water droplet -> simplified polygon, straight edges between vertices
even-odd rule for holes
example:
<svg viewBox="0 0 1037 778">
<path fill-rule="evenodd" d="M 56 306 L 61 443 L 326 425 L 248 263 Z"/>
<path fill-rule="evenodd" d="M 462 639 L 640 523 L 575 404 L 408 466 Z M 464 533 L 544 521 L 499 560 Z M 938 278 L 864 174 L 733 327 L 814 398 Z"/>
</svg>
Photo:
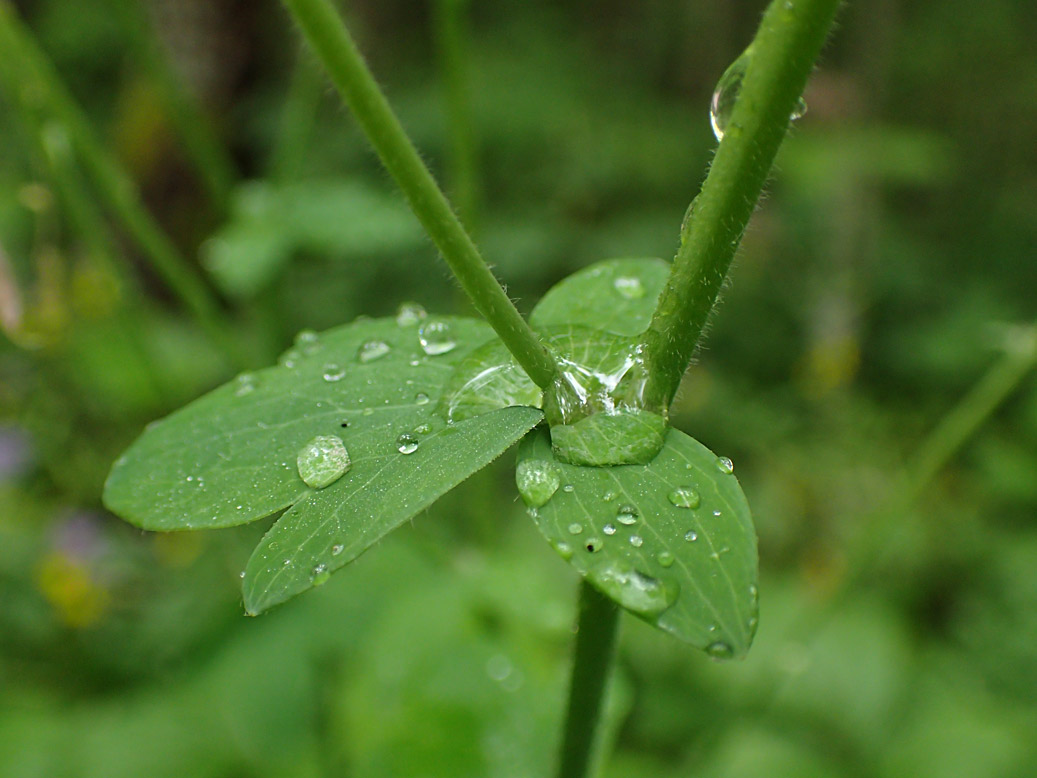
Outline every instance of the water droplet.
<svg viewBox="0 0 1037 778">
<path fill-rule="evenodd" d="M 739 96 L 743 79 L 752 55 L 751 47 L 745 50 L 722 74 L 717 84 L 711 99 L 710 110 L 710 121 L 715 136 L 718 141 L 722 140 L 729 124 L 733 110 Z"/>
<path fill-rule="evenodd" d="M 602 541 L 600 538 L 592 537 L 586 541 L 585 547 L 588 552 L 595 553 L 601 549 L 602 545 Z"/>
<path fill-rule="evenodd" d="M 362 414 L 364 416 L 369 416 L 373 414 L 374 413 L 374 409 L 372 407 L 368 407 L 363 409 Z"/>
<path fill-rule="evenodd" d="M 331 574 L 327 569 L 326 565 L 322 563 L 315 565 L 312 571 L 312 583 L 314 587 L 320 586 L 327 582 Z"/>
<path fill-rule="evenodd" d="M 800 97 L 797 102 L 790 117 L 790 121 L 795 121 L 803 117 L 807 113 L 808 109 L 807 103 L 803 97 Z"/>
<path fill-rule="evenodd" d="M 718 509 L 719 510 L 714 510 L 712 513 L 713 516 L 719 518 L 722 514 L 722 512 Z"/>
<path fill-rule="evenodd" d="M 680 487 L 670 492 L 667 499 L 675 506 L 679 508 L 696 509 L 700 504 L 700 497 L 697 491 L 690 487 Z"/>
<path fill-rule="evenodd" d="M 689 205 L 683 217 L 680 230 L 680 244 L 683 246 L 690 232 L 695 206 L 696 206 L 697 196 L 689 203 Z"/>
<path fill-rule="evenodd" d="M 431 425 L 427 423 L 422 423 L 415 427 L 414 432 L 423 435 L 428 434 L 431 430 Z"/>
<path fill-rule="evenodd" d="M 300 353 L 294 349 L 290 349 L 281 355 L 279 359 L 279 364 L 284 367 L 290 369 L 295 368 L 301 358 Z"/>
<path fill-rule="evenodd" d="M 486 670 L 488 676 L 494 681 L 501 682 L 508 678 L 511 674 L 513 670 L 513 666 L 506 656 L 499 654 L 492 657 L 487 661 Z"/>
<path fill-rule="evenodd" d="M 660 565 L 665 568 L 671 567 L 675 561 L 674 555 L 668 551 L 662 551 L 657 556 L 657 560 Z"/>
<path fill-rule="evenodd" d="M 311 355 L 320 349 L 319 335 L 314 330 L 304 329 L 297 334 L 294 342 L 296 347 L 306 355 Z"/>
<path fill-rule="evenodd" d="M 401 433 L 397 439 L 396 443 L 397 449 L 401 454 L 408 455 L 413 453 L 419 448 L 419 441 L 415 436 L 409 433 Z"/>
<path fill-rule="evenodd" d="M 615 278 L 613 286 L 620 295 L 628 299 L 638 299 L 644 297 L 645 291 L 640 279 L 632 276 L 623 276 Z"/>
<path fill-rule="evenodd" d="M 446 321 L 432 320 L 422 325 L 419 330 L 419 342 L 426 355 L 433 356 L 444 354 L 454 349 L 458 344 L 452 334 L 450 325 Z"/>
<path fill-rule="evenodd" d="M 575 522 L 568 525 L 568 530 L 570 534 L 574 535 L 578 535 L 583 533 L 584 529 L 582 525 Z"/>
<path fill-rule="evenodd" d="M 417 406 L 425 405 L 429 403 L 430 399 L 428 394 L 420 392 L 415 395 L 414 401 Z"/>
<path fill-rule="evenodd" d="M 605 502 L 609 502 L 613 501 L 618 497 L 617 493 L 613 491 L 609 491 L 604 494 L 603 499 Z"/>
<path fill-rule="evenodd" d="M 239 578 L 244 579 L 246 575 L 246 571 L 245 570 L 241 570 L 239 574 Z"/>
<path fill-rule="evenodd" d="M 553 546 L 555 550 L 563 559 L 567 561 L 571 559 L 574 552 L 572 546 L 564 542 L 556 542 Z M 534 511 L 536 509 L 530 509 Z"/>
<path fill-rule="evenodd" d="M 359 348 L 357 354 L 357 360 L 362 363 L 367 363 L 382 358 L 390 352 L 391 346 L 383 340 L 372 339 L 362 344 Z"/>
<path fill-rule="evenodd" d="M 574 485 L 570 484 L 567 484 L 562 487 L 563 492 L 568 493 L 572 493 L 575 489 Z"/>
<path fill-rule="evenodd" d="M 733 657 L 734 651 L 731 645 L 724 641 L 715 641 L 707 646 L 705 650 L 708 655 L 716 659 L 729 659 Z"/>
<path fill-rule="evenodd" d="M 331 552 L 332 556 L 338 556 L 343 552 L 344 548 L 344 544 L 336 544 L 331 547 Z"/>
<path fill-rule="evenodd" d="M 610 596 L 619 602 L 626 608 L 643 616 L 656 617 L 671 606 L 676 600 L 680 588 L 676 584 L 647 575 L 621 562 L 606 561 L 599 566 L 591 568 L 589 575 L 594 582 Z"/>
<path fill-rule="evenodd" d="M 341 439 L 335 436 L 316 436 L 300 450 L 297 459 L 297 466 L 300 477 L 309 486 L 315 488 L 324 488 L 337 480 L 351 468 L 351 459 Z"/>
<path fill-rule="evenodd" d="M 551 462 L 544 460 L 524 460 L 518 464 L 516 471 L 516 485 L 523 499 L 528 506 L 539 507 L 547 503 L 559 488 L 560 484 L 560 475 L 557 467 Z"/>
<path fill-rule="evenodd" d="M 635 534 L 630 536 L 629 540 L 630 544 L 635 547 L 641 547 L 643 543 L 643 538 L 640 536 Z"/>
<path fill-rule="evenodd" d="M 407 327 L 414 326 L 427 317 L 427 313 L 423 306 L 414 302 L 404 302 L 398 308 L 395 319 L 398 326 L 403 327 Z"/>
<path fill-rule="evenodd" d="M 611 536 L 615 534 L 617 530 L 616 525 L 609 523 L 603 527 L 603 531 L 605 535 Z"/>
<path fill-rule="evenodd" d="M 619 509 L 617 513 L 616 520 L 621 524 L 629 526 L 636 523 L 639 515 L 636 507 L 630 504 L 623 504 Z"/>
<path fill-rule="evenodd" d="M 323 379 L 328 382 L 337 382 L 346 376 L 346 368 L 334 363 L 329 363 L 324 366 L 323 373 Z"/>
<path fill-rule="evenodd" d="M 732 474 L 734 469 L 734 465 L 731 459 L 726 457 L 718 457 L 716 461 L 716 467 L 721 473 L 728 474 Z"/>
<path fill-rule="evenodd" d="M 239 375 L 236 380 L 235 396 L 241 397 L 251 393 L 257 388 L 258 383 L 254 374 L 246 372 Z"/>
<path fill-rule="evenodd" d="M 698 539 L 698 535 L 696 531 L 692 530 L 688 530 L 684 536 L 685 541 L 690 542 L 694 542 Z"/>
</svg>

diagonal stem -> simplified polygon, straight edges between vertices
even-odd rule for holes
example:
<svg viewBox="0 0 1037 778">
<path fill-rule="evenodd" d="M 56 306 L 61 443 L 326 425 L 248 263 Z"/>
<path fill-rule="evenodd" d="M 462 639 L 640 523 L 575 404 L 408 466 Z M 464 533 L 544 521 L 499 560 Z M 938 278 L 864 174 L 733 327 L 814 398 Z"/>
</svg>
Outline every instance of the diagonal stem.
<svg viewBox="0 0 1037 778">
<path fill-rule="evenodd" d="M 522 317 L 481 256 L 390 107 L 348 31 L 329 0 L 282 0 L 320 59 L 384 165 L 399 185 L 410 205 L 477 309 L 482 314 L 533 381 L 543 389 L 551 385 L 555 371 L 554 359 Z"/>
</svg>

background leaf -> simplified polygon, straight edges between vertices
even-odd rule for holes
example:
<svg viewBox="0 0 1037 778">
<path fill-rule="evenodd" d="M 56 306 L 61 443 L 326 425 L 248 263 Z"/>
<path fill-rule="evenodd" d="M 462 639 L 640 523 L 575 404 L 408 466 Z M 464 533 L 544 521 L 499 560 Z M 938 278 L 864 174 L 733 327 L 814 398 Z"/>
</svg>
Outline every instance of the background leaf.
<svg viewBox="0 0 1037 778">
<path fill-rule="evenodd" d="M 312 490 L 300 479 L 296 461 L 301 449 L 316 436 L 339 436 L 353 461 L 352 470 L 324 491 L 330 500 L 348 492 L 351 484 L 364 477 L 368 457 L 397 457 L 397 437 L 433 420 L 440 393 L 454 366 L 474 347 L 493 337 L 490 328 L 478 320 L 444 318 L 456 347 L 438 356 L 426 356 L 419 341 L 420 321 L 402 327 L 394 319 L 363 320 L 317 335 L 303 333 L 295 347 L 282 356 L 280 365 L 240 376 L 148 428 L 115 464 L 104 489 L 105 505 L 128 521 L 146 529 L 159 530 L 228 527 L 254 521 L 312 496 Z"/>
<path fill-rule="evenodd" d="M 538 329 L 561 325 L 580 325 L 629 336 L 638 335 L 647 328 L 659 296 L 666 282 L 670 267 L 668 263 L 660 259 L 642 258 L 622 258 L 598 262 L 565 278 L 548 291 L 533 310 L 530 317 L 531 324 Z"/>
<path fill-rule="evenodd" d="M 674 635 L 721 658 L 744 655 L 750 645 L 757 622 L 757 560 L 756 539 L 747 504 L 737 481 L 708 449 L 678 430 L 670 429 L 661 453 L 650 464 L 597 468 L 568 465 L 554 458 L 546 429 L 528 437 L 519 450 L 520 471 L 538 473 L 537 485 L 552 481 L 539 475 L 542 470 L 557 472 L 559 488 L 544 501 L 544 490 L 530 498 L 520 477 L 519 485 L 538 527 L 555 549 L 602 591 L 633 612 Z"/>
</svg>

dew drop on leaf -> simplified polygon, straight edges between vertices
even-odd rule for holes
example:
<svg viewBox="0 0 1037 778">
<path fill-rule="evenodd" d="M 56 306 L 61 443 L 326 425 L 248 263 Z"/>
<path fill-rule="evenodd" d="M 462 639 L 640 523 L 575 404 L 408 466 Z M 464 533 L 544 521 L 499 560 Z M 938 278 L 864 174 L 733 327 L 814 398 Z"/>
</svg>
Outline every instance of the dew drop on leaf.
<svg viewBox="0 0 1037 778">
<path fill-rule="evenodd" d="M 570 560 L 573 556 L 573 549 L 570 544 L 563 542 L 558 542 L 552 545 L 556 552 L 566 561 Z"/>
<path fill-rule="evenodd" d="M 603 531 L 606 535 L 610 536 L 615 534 L 617 530 L 616 526 L 612 523 L 608 523 L 603 527 Z"/>
<path fill-rule="evenodd" d="M 705 650 L 708 655 L 716 659 L 729 659 L 734 656 L 734 651 L 731 645 L 724 641 L 715 641 L 707 646 Z"/>
<path fill-rule="evenodd" d="M 639 515 L 636 507 L 630 504 L 623 504 L 619 509 L 617 513 L 616 520 L 621 524 L 629 526 L 636 523 Z"/>
<path fill-rule="evenodd" d="M 391 348 L 389 344 L 384 341 L 375 339 L 367 341 L 360 346 L 357 353 L 357 360 L 362 363 L 367 363 L 382 358 L 390 352 Z"/>
<path fill-rule="evenodd" d="M 645 291 L 640 279 L 635 276 L 619 276 L 613 282 L 613 286 L 620 295 L 628 299 L 637 299 L 641 298 L 645 295 Z"/>
<path fill-rule="evenodd" d="M 431 357 L 447 353 L 453 350 L 457 345 L 449 324 L 439 320 L 432 320 L 423 324 L 419 330 L 419 342 L 424 352 Z"/>
<path fill-rule="evenodd" d="M 333 483 L 348 471 L 351 466 L 351 460 L 343 441 L 335 436 L 316 436 L 300 450 L 297 459 L 297 466 L 300 477 L 309 486 L 315 488 L 323 488 Z"/>
<path fill-rule="evenodd" d="M 734 465 L 731 459 L 726 457 L 717 457 L 716 464 L 717 468 L 721 473 L 728 474 L 732 474 L 734 469 Z"/>
<path fill-rule="evenodd" d="M 606 562 L 599 566 L 591 568 L 589 576 L 593 582 L 607 594 L 629 610 L 647 617 L 656 617 L 671 606 L 676 601 L 679 589 L 676 585 L 645 574 L 621 562 Z"/>
<path fill-rule="evenodd" d="M 346 376 L 346 370 L 343 366 L 333 363 L 329 363 L 324 366 L 323 373 L 323 379 L 327 382 L 337 382 Z"/>
<path fill-rule="evenodd" d="M 547 503 L 559 488 L 561 479 L 557 466 L 547 460 L 524 460 L 518 464 L 516 471 L 516 485 L 520 494 L 527 505 L 533 507 L 540 507 Z"/>
<path fill-rule="evenodd" d="M 680 487 L 670 492 L 668 496 L 669 502 L 679 508 L 695 509 L 700 505 L 700 497 L 697 491 L 689 487 Z"/>
<path fill-rule="evenodd" d="M 698 535 L 696 531 L 692 530 L 688 530 L 684 536 L 685 541 L 690 542 L 694 542 L 698 539 Z"/>
<path fill-rule="evenodd" d="M 294 342 L 296 348 L 306 355 L 311 355 L 317 352 L 320 348 L 320 344 L 319 335 L 313 330 L 306 329 L 300 331 L 296 336 Z"/>
<path fill-rule="evenodd" d="M 315 587 L 323 585 L 330 577 L 331 573 L 327 569 L 325 564 L 321 563 L 313 567 L 312 576 L 312 582 Z"/>
<path fill-rule="evenodd" d="M 401 433 L 396 441 L 397 449 L 401 454 L 408 455 L 413 453 L 419 448 L 419 441 L 415 436 L 409 433 Z"/>
<path fill-rule="evenodd" d="M 428 404 L 430 400 L 429 395 L 423 392 L 420 392 L 415 396 L 414 401 L 416 405 L 424 405 Z"/>
<path fill-rule="evenodd" d="M 577 535 L 581 534 L 585 530 L 581 524 L 575 522 L 568 525 L 568 530 L 571 535 Z"/>
<path fill-rule="evenodd" d="M 413 302 L 404 302 L 398 308 L 395 319 L 398 326 L 403 327 L 410 327 L 416 325 L 427 317 L 427 312 L 420 304 Z"/>
<path fill-rule="evenodd" d="M 656 558 L 658 563 L 665 568 L 671 567 L 675 561 L 674 555 L 668 551 L 663 551 L 658 554 Z"/>
<path fill-rule="evenodd" d="M 635 547 L 640 547 L 643 543 L 643 539 L 641 536 L 634 534 L 629 539 L 630 544 Z"/>
<path fill-rule="evenodd" d="M 332 556 L 337 556 L 341 554 L 344 549 L 344 544 L 336 544 L 331 547 L 331 552 Z"/>
<path fill-rule="evenodd" d="M 258 384 L 255 374 L 246 372 L 239 375 L 236 380 L 235 385 L 235 396 L 241 397 L 251 393 L 257 388 Z"/>
</svg>

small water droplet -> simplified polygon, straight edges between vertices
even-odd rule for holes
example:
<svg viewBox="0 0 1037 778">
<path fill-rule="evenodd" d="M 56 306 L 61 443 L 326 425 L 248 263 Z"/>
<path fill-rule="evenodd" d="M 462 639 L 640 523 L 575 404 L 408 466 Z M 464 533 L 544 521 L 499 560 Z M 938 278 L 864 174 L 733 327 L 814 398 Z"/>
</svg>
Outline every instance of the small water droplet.
<svg viewBox="0 0 1037 778">
<path fill-rule="evenodd" d="M 570 560 L 573 556 L 574 551 L 570 544 L 563 542 L 558 542 L 553 545 L 556 552 L 566 561 Z M 536 509 L 530 509 L 534 511 Z"/>
<path fill-rule="evenodd" d="M 578 535 L 583 533 L 584 529 L 582 525 L 575 522 L 568 525 L 568 530 L 570 534 L 574 535 Z"/>
<path fill-rule="evenodd" d="M 404 302 L 398 308 L 395 319 L 398 326 L 403 327 L 407 327 L 414 326 L 427 317 L 427 313 L 424 307 L 417 303 L 413 302 Z"/>
<path fill-rule="evenodd" d="M 690 487 L 680 487 L 670 492 L 667 499 L 675 506 L 679 508 L 696 509 L 700 504 L 700 497 L 697 491 Z"/>
<path fill-rule="evenodd" d="M 428 434 L 431 430 L 431 425 L 427 423 L 423 423 L 416 426 L 414 432 L 423 435 Z"/>
<path fill-rule="evenodd" d="M 629 526 L 636 523 L 639 515 L 636 507 L 631 504 L 625 504 L 620 506 L 617 513 L 616 520 L 621 524 Z"/>
<path fill-rule="evenodd" d="M 713 516 L 719 518 L 722 514 L 722 512 L 718 509 L 719 510 L 714 510 L 712 513 Z"/>
<path fill-rule="evenodd" d="M 685 541 L 690 542 L 694 542 L 698 539 L 698 535 L 696 531 L 692 530 L 688 530 L 684 536 Z"/>
<path fill-rule="evenodd" d="M 373 414 L 375 410 L 371 407 L 367 407 L 363 409 L 362 414 L 364 416 L 369 416 Z"/>
<path fill-rule="evenodd" d="M 255 374 L 246 372 L 239 375 L 236 380 L 235 396 L 241 397 L 251 393 L 257 388 L 258 384 Z"/>
<path fill-rule="evenodd" d="M 680 244 L 683 246 L 689 235 L 697 199 L 697 195 L 689 204 L 683 217 L 680 230 Z"/>
<path fill-rule="evenodd" d="M 413 453 L 419 448 L 419 441 L 415 436 L 409 433 L 401 433 L 397 439 L 396 444 L 397 449 L 401 454 L 408 455 Z"/>
<path fill-rule="evenodd" d="M 428 404 L 430 401 L 429 395 L 423 392 L 418 392 L 415 396 L 414 400 L 415 404 L 420 406 Z"/>
<path fill-rule="evenodd" d="M 244 579 L 246 575 L 246 571 L 245 570 L 241 570 L 239 574 L 239 578 Z"/>
<path fill-rule="evenodd" d="M 326 565 L 322 563 L 315 565 L 312 571 L 312 583 L 314 587 L 320 586 L 327 582 L 331 574 L 327 569 Z"/>
<path fill-rule="evenodd" d="M 635 534 L 630 536 L 629 541 L 632 546 L 637 547 L 641 547 L 643 543 L 643 538 L 640 536 Z"/>
<path fill-rule="evenodd" d="M 486 670 L 488 676 L 494 681 L 501 682 L 508 678 L 511 674 L 513 670 L 513 666 L 506 656 L 499 654 L 492 657 L 487 661 Z"/>
<path fill-rule="evenodd" d="M 320 348 L 320 343 L 319 336 L 314 330 L 304 329 L 296 335 L 294 343 L 296 347 L 305 355 L 311 355 L 317 352 Z"/>
<path fill-rule="evenodd" d="M 539 507 L 547 503 L 559 488 L 560 484 L 560 474 L 557 467 L 551 462 L 544 460 L 524 460 L 517 465 L 516 472 L 516 485 L 523 499 L 528 506 Z"/>
<path fill-rule="evenodd" d="M 671 567 L 675 561 L 674 555 L 668 551 L 662 551 L 657 556 L 657 560 L 660 565 L 665 568 Z"/>
<path fill-rule="evenodd" d="M 614 280 L 613 285 L 617 292 L 622 296 L 628 299 L 638 299 L 644 297 L 645 291 L 640 279 L 632 276 L 620 276 Z"/>
<path fill-rule="evenodd" d="M 603 531 L 605 535 L 612 536 L 617 532 L 617 528 L 614 524 L 608 523 L 603 527 Z"/>
<path fill-rule="evenodd" d="M 707 646 L 705 650 L 708 655 L 716 659 L 729 659 L 733 657 L 734 651 L 731 645 L 724 641 L 715 641 Z"/>
<path fill-rule="evenodd" d="M 346 376 L 346 370 L 343 366 L 333 363 L 329 363 L 324 366 L 323 371 L 323 379 L 328 382 L 334 383 L 339 381 Z"/>
<path fill-rule="evenodd" d="M 790 121 L 795 121 L 803 117 L 807 113 L 808 109 L 807 103 L 803 97 L 800 97 L 797 102 L 790 116 Z"/>
<path fill-rule="evenodd" d="M 332 556 L 338 556 L 343 552 L 344 548 L 344 544 L 336 544 L 331 547 L 331 552 Z"/>
<path fill-rule="evenodd" d="M 382 358 L 390 352 L 391 346 L 383 340 L 372 339 L 362 344 L 359 348 L 357 354 L 357 360 L 362 363 L 367 363 Z"/>
<path fill-rule="evenodd" d="M 574 485 L 570 484 L 567 484 L 562 487 L 563 492 L 568 493 L 572 493 L 575 489 Z"/>
<path fill-rule="evenodd" d="M 452 334 L 451 327 L 446 321 L 432 320 L 423 324 L 419 330 L 419 342 L 424 352 L 431 357 L 447 353 L 456 347 L 457 343 Z"/>
<path fill-rule="evenodd" d="M 595 553 L 601 549 L 602 545 L 602 539 L 595 537 L 591 537 L 586 542 L 585 547 L 588 552 Z"/>
<path fill-rule="evenodd" d="M 350 469 L 351 463 L 350 457 L 341 439 L 335 436 L 317 436 L 305 445 L 300 451 L 297 457 L 297 466 L 300 477 L 311 488 L 323 488 L 336 481 Z"/>
<path fill-rule="evenodd" d="M 734 465 L 731 459 L 726 457 L 718 457 L 716 461 L 716 467 L 721 473 L 728 474 L 732 474 L 734 469 Z"/>
<path fill-rule="evenodd" d="M 284 367 L 290 369 L 295 368 L 301 358 L 300 353 L 294 349 L 290 349 L 282 354 L 279 360 L 279 364 Z"/>
</svg>

